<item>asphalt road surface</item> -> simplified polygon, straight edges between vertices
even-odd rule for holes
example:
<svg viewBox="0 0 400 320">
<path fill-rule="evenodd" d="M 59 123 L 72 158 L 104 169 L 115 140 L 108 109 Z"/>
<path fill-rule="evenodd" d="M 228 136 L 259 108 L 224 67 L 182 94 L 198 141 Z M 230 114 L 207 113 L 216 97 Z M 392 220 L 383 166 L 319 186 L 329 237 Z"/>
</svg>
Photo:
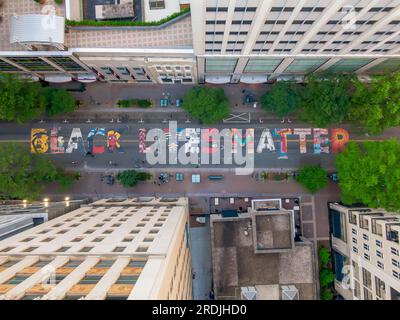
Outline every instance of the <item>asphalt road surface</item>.
<svg viewBox="0 0 400 320">
<path fill-rule="evenodd" d="M 139 143 L 139 131 L 143 128 L 147 130 L 154 128 L 164 129 L 168 127 L 168 123 L 140 123 L 132 121 L 123 123 L 110 122 L 96 123 L 65 123 L 61 122 L 53 123 L 47 122 L 43 123 L 39 122 L 19 125 L 2 123 L 0 127 L 0 143 L 9 143 L 14 142 L 24 144 L 29 148 L 31 144 L 31 129 L 45 129 L 48 136 L 49 150 L 45 153 L 59 165 L 66 168 L 80 169 L 86 171 L 100 171 L 106 168 L 123 169 L 139 167 L 146 168 L 201 168 L 219 170 L 240 167 L 234 159 L 232 164 L 223 164 L 223 157 L 225 151 L 221 150 L 221 164 L 189 164 L 185 165 L 179 164 L 159 164 L 151 165 L 147 163 L 145 154 L 140 152 Z M 263 130 L 267 128 L 271 130 L 278 128 L 305 128 L 309 126 L 302 124 L 271 123 L 255 124 L 227 124 L 215 125 L 210 127 L 180 122 L 177 127 L 181 129 L 190 128 L 216 128 L 220 130 L 226 128 L 230 129 L 235 128 L 242 129 L 243 134 L 246 128 L 254 128 L 254 168 L 262 169 L 266 168 L 275 169 L 294 169 L 306 164 L 319 164 L 329 170 L 334 170 L 334 160 L 335 156 L 332 152 L 332 145 L 328 146 L 330 153 L 314 154 L 314 147 L 313 134 L 307 136 L 307 151 L 304 155 L 300 153 L 299 135 L 288 135 L 287 159 L 280 159 L 280 148 L 279 137 L 274 137 L 275 153 L 264 149 L 262 153 L 257 153 L 256 150 Z M 80 150 L 75 150 L 71 153 L 50 154 L 51 128 L 57 128 L 58 135 L 63 137 L 63 147 L 66 148 L 72 132 L 74 128 L 79 128 L 82 134 L 84 148 Z M 85 153 L 90 149 L 88 137 L 90 131 L 95 128 L 104 129 L 106 133 L 112 130 L 117 131 L 120 135 L 118 142 L 122 148 L 110 152 L 107 148 L 107 137 L 98 134 L 93 137 L 93 144 L 97 147 L 104 147 L 106 151 L 93 157 Z M 378 140 L 389 137 L 398 137 L 397 129 L 389 132 L 382 136 L 373 138 L 358 134 L 355 129 L 343 127 L 350 132 L 350 140 Z M 182 149 L 185 142 L 179 142 L 177 147 Z M 328 129 L 327 137 L 331 137 L 331 129 Z M 147 142 L 146 147 L 152 144 Z M 205 148 L 200 150 L 211 150 Z"/>
</svg>

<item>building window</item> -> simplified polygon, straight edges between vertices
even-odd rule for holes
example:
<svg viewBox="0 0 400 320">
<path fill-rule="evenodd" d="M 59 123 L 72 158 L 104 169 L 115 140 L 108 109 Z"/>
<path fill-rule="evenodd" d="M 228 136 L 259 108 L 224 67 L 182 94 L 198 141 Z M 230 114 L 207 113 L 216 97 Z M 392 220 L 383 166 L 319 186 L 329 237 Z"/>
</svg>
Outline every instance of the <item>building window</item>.
<svg viewBox="0 0 400 320">
<path fill-rule="evenodd" d="M 379 258 L 383 258 L 383 256 L 382 252 L 378 251 L 379 250 L 376 250 L 376 254 Z"/>
<path fill-rule="evenodd" d="M 96 268 L 109 268 L 114 264 L 115 260 L 107 259 L 101 259 L 103 260 L 99 260 L 101 261 L 97 263 Z"/>
<path fill-rule="evenodd" d="M 379 268 L 384 269 L 384 264 L 382 262 L 378 261 L 377 260 L 377 265 Z"/>
<path fill-rule="evenodd" d="M 117 247 L 112 251 L 115 252 L 123 252 L 124 251 L 126 247 L 119 246 Z"/>
<path fill-rule="evenodd" d="M 371 273 L 364 268 L 362 268 L 363 281 L 363 285 L 368 288 L 369 288 L 370 290 L 372 281 L 371 274 Z"/>
<path fill-rule="evenodd" d="M 6 282 L 6 284 L 15 285 L 17 285 L 21 283 L 30 277 L 30 275 L 15 275 L 15 276 Z"/>
<path fill-rule="evenodd" d="M 94 247 L 83 247 L 83 248 L 78 251 L 80 252 L 88 252 Z"/>
<path fill-rule="evenodd" d="M 97 284 L 100 280 L 102 277 L 103 276 L 93 275 L 85 275 L 79 282 L 79 284 L 84 284 L 82 285 L 89 284 Z"/>
<path fill-rule="evenodd" d="M 394 259 L 390 260 L 392 261 L 392 265 L 398 268 L 400 267 L 400 262 Z"/>
<path fill-rule="evenodd" d="M 391 247 L 391 253 L 397 255 L 398 257 L 399 253 L 399 250 L 393 247 Z"/>
<path fill-rule="evenodd" d="M 400 279 L 400 276 L 398 272 L 394 270 L 393 269 L 392 274 L 395 278 Z"/>
<path fill-rule="evenodd" d="M 369 240 L 369 236 L 365 234 L 363 234 L 363 239 L 368 241 Z"/>
<path fill-rule="evenodd" d="M 206 72 L 226 72 L 230 73 L 234 71 L 237 62 L 237 58 L 208 58 L 206 60 Z"/>
<path fill-rule="evenodd" d="M 364 243 L 363 246 L 364 249 L 369 251 L 369 245 Z"/>
<path fill-rule="evenodd" d="M 149 6 L 150 10 L 154 10 L 165 9 L 165 1 L 163 0 L 149 0 Z"/>
<path fill-rule="evenodd" d="M 138 280 L 138 276 L 131 276 L 121 275 L 116 282 L 116 284 L 127 284 L 132 285 L 136 284 L 137 280 Z"/>
<path fill-rule="evenodd" d="M 368 290 L 365 288 L 364 289 L 364 300 L 372 300 L 372 293 Z"/>
<path fill-rule="evenodd" d="M 377 246 L 381 248 L 382 246 L 382 242 L 380 240 L 376 240 L 376 246 Z"/>
<path fill-rule="evenodd" d="M 358 249 L 356 247 L 352 247 L 352 249 L 354 253 L 358 253 Z"/>
<path fill-rule="evenodd" d="M 357 239 L 356 238 L 352 238 L 352 242 L 355 244 L 357 244 Z"/>
<path fill-rule="evenodd" d="M 357 235 L 357 230 L 353 228 L 352 229 L 352 234 Z"/>
<path fill-rule="evenodd" d="M 369 261 L 370 260 L 370 256 L 366 253 L 364 253 L 364 258 Z"/>
</svg>

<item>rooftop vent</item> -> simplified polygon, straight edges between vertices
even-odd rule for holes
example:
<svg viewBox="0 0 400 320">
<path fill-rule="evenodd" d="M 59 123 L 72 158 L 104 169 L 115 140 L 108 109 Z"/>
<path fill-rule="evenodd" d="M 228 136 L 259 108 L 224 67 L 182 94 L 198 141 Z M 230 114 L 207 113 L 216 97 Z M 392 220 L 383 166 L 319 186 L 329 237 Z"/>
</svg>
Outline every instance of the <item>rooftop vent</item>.
<svg viewBox="0 0 400 320">
<path fill-rule="evenodd" d="M 299 293 L 297 288 L 293 285 L 288 285 L 290 286 L 283 286 L 281 287 L 282 291 L 282 300 L 299 300 Z"/>
<path fill-rule="evenodd" d="M 241 300 L 257 300 L 257 291 L 255 287 L 241 287 Z"/>
</svg>

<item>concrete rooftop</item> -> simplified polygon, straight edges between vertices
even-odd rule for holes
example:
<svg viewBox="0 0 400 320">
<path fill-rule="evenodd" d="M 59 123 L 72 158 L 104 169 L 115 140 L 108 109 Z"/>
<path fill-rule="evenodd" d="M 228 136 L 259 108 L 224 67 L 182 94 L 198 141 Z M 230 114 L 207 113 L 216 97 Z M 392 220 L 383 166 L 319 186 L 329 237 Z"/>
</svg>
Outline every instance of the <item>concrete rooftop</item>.
<svg viewBox="0 0 400 320">
<path fill-rule="evenodd" d="M 295 285 L 299 292 L 299 298 L 303 300 L 316 299 L 315 289 L 313 248 L 311 242 L 296 243 L 294 249 L 281 252 L 265 253 L 255 253 L 251 231 L 247 236 L 243 231 L 252 224 L 251 217 L 244 215 L 238 218 L 223 218 L 211 214 L 213 264 L 214 288 L 217 299 L 240 299 L 241 287 L 254 286 L 261 288 L 257 293 L 257 299 L 270 299 L 277 294 L 270 292 L 275 286 L 290 285 Z M 263 220 L 262 224 L 267 223 L 269 220 Z"/>
<path fill-rule="evenodd" d="M 103 29 L 94 30 L 80 29 L 75 29 L 66 30 L 65 37 L 65 46 L 68 48 L 176 48 L 181 49 L 192 48 L 193 45 L 191 21 L 190 14 L 174 23 L 160 29 L 122 29 L 117 28 L 105 30 Z M 32 0 L 5 0 L 2 11 L 2 20 L 0 23 L 0 51 L 25 51 L 24 47 L 18 44 L 10 44 L 10 20 L 12 15 L 37 14 L 42 13 L 44 6 L 39 4 Z M 55 4 L 53 0 L 47 0 L 46 5 L 53 5 L 56 9 L 56 15 L 65 17 L 64 4 L 60 5 Z"/>
</svg>

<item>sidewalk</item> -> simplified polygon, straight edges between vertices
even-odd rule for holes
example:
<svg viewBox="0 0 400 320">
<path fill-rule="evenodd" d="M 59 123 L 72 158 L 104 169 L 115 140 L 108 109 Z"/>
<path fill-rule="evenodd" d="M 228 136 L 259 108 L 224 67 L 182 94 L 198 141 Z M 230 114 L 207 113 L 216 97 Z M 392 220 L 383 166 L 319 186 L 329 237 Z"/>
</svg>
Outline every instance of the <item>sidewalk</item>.
<svg viewBox="0 0 400 320">
<path fill-rule="evenodd" d="M 181 196 L 222 196 L 226 197 L 233 196 L 246 196 L 250 197 L 255 196 L 278 195 L 282 196 L 295 194 L 299 196 L 309 194 L 304 188 L 294 181 L 257 181 L 251 176 L 239 176 L 232 173 L 224 173 L 224 179 L 221 181 L 212 181 L 208 180 L 206 171 L 201 172 L 193 170 L 193 173 L 200 173 L 201 177 L 201 182 L 197 184 L 191 182 L 191 172 L 184 172 L 184 181 L 176 181 L 175 176 L 171 177 L 169 182 L 159 186 L 153 182 L 161 171 L 153 173 L 153 179 L 145 182 L 141 182 L 136 186 L 132 188 L 125 188 L 116 181 L 113 186 L 107 185 L 105 181 L 101 181 L 100 177 L 106 173 L 83 173 L 80 181 L 74 184 L 68 194 L 73 198 L 99 197 L 100 198 L 116 196 L 131 197 L 142 195 L 155 196 L 168 196 L 172 197 Z M 53 186 L 49 186 L 46 191 L 44 196 L 53 197 L 65 197 L 65 192 L 58 192 Z M 338 186 L 330 182 L 328 186 L 318 194 L 328 194 L 340 192 Z M 182 171 L 177 168 L 176 172 Z"/>
<path fill-rule="evenodd" d="M 187 91 L 193 88 L 195 85 L 175 85 L 143 84 L 114 84 L 98 82 L 86 85 L 86 91 L 82 92 L 71 92 L 77 99 L 83 102 L 83 106 L 75 113 L 83 113 L 90 112 L 99 113 L 112 111 L 118 113 L 126 113 L 137 112 L 141 113 L 152 112 L 185 112 L 181 109 L 174 106 L 164 107 L 160 107 L 160 101 L 165 95 L 169 94 L 171 102 L 175 103 L 176 99 L 182 99 Z M 257 104 L 257 109 L 254 109 L 253 105 L 243 105 L 243 99 L 246 94 L 251 94 L 258 102 L 270 85 L 262 84 L 255 85 L 237 84 L 228 84 L 226 85 L 204 85 L 216 88 L 223 88 L 231 106 L 233 112 L 247 112 L 256 110 L 260 110 L 260 103 Z M 126 109 L 115 108 L 116 101 L 122 99 L 151 99 L 154 103 L 154 107 L 149 109 L 132 108 Z M 71 83 L 67 84 L 56 85 L 57 87 L 66 88 L 78 88 L 80 84 Z M 245 93 L 241 92 L 245 89 Z"/>
</svg>

